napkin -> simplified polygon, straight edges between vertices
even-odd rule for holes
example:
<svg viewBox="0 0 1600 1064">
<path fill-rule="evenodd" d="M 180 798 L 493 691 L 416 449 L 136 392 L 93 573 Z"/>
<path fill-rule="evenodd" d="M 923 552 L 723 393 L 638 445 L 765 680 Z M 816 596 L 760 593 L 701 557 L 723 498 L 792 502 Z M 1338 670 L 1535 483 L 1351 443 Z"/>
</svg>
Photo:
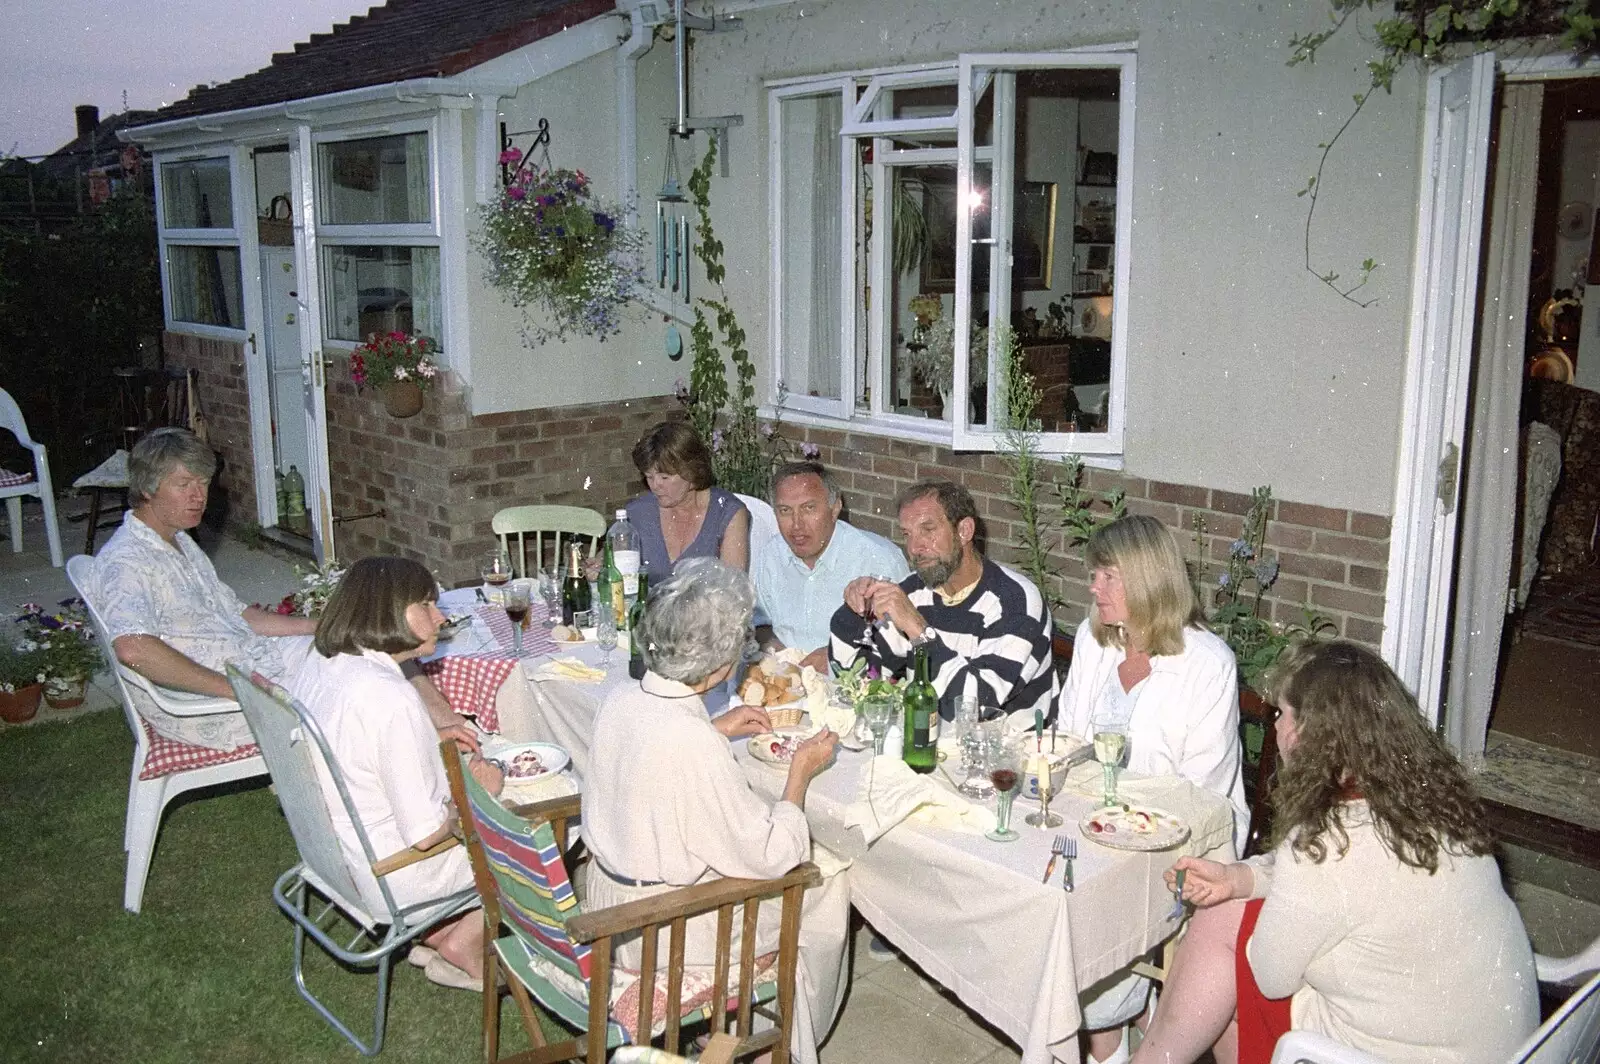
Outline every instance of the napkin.
<svg viewBox="0 0 1600 1064">
<path fill-rule="evenodd" d="M 856 713 L 852 707 L 836 704 L 824 697 L 820 706 L 810 706 L 808 697 L 808 710 L 814 724 L 827 727 L 842 737 L 849 737 L 853 732 L 856 725 Z"/>
<path fill-rule="evenodd" d="M 604 680 L 607 674 L 604 670 L 587 665 L 575 657 L 568 656 L 553 659 L 542 663 L 530 673 L 534 680 L 564 680 L 591 683 L 598 683 Z"/>
<path fill-rule="evenodd" d="M 843 819 L 846 827 L 859 827 L 869 844 L 895 825 L 907 818 L 950 830 L 980 833 L 993 829 L 995 822 L 993 813 L 940 786 L 930 777 L 917 774 L 901 759 L 892 755 L 881 755 L 873 759 L 863 780 L 860 799 L 845 808 Z"/>
<path fill-rule="evenodd" d="M 802 684 L 806 694 L 805 709 L 812 717 L 813 721 L 826 725 L 836 732 L 844 733 L 828 717 L 830 691 L 827 677 L 821 674 L 812 666 L 799 666 L 805 655 L 797 648 L 786 648 L 770 654 L 775 660 L 800 667 Z M 846 729 L 854 727 L 854 710 L 845 709 L 849 719 L 843 723 Z M 835 714 L 834 719 L 841 719 Z"/>
<path fill-rule="evenodd" d="M 552 799 L 578 793 L 579 787 L 568 773 L 546 773 L 530 779 L 506 779 L 499 800 L 507 807 Z"/>
</svg>

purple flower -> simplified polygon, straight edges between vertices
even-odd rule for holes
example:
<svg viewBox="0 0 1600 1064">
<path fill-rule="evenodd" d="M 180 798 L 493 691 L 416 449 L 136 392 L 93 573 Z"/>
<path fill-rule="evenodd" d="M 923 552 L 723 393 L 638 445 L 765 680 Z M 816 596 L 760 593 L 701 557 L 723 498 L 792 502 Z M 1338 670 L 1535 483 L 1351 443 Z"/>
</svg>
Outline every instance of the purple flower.
<svg viewBox="0 0 1600 1064">
<path fill-rule="evenodd" d="M 523 200 L 526 194 L 525 189 L 517 185 L 513 185 L 506 189 L 507 196 L 514 200 Z"/>
<path fill-rule="evenodd" d="M 681 377 L 675 380 L 674 389 L 674 393 L 677 399 L 682 402 L 688 402 L 692 396 L 686 383 Z"/>
<path fill-rule="evenodd" d="M 875 680 L 880 678 L 880 670 L 878 665 L 874 664 L 868 664 L 865 675 L 870 680 Z"/>
<path fill-rule="evenodd" d="M 1229 548 L 1230 556 L 1234 558 L 1244 559 L 1252 556 L 1253 552 L 1246 541 L 1241 538 L 1235 540 L 1231 543 Z"/>
<path fill-rule="evenodd" d="M 1224 572 L 1219 574 L 1218 579 L 1218 584 L 1219 588 L 1225 588 L 1229 586 L 1230 582 L 1230 573 Z"/>
<path fill-rule="evenodd" d="M 805 458 L 814 460 L 820 457 L 820 448 L 818 444 L 808 442 L 802 445 L 801 449 L 802 453 Z"/>
<path fill-rule="evenodd" d="M 1254 575 L 1258 582 L 1263 588 L 1270 587 L 1276 580 L 1279 570 L 1279 566 L 1277 560 L 1267 560 L 1257 565 L 1254 570 Z"/>
<path fill-rule="evenodd" d="M 499 163 L 503 165 L 514 165 L 520 161 L 522 157 L 521 153 L 518 149 L 510 148 L 500 153 L 499 158 Z"/>
<path fill-rule="evenodd" d="M 712 449 L 714 453 L 720 453 L 722 449 L 724 441 L 724 433 L 722 429 L 713 430 L 712 439 Z"/>
<path fill-rule="evenodd" d="M 770 441 L 776 434 L 776 426 L 769 424 L 764 426 L 763 426 L 761 431 L 764 438 Z"/>
</svg>

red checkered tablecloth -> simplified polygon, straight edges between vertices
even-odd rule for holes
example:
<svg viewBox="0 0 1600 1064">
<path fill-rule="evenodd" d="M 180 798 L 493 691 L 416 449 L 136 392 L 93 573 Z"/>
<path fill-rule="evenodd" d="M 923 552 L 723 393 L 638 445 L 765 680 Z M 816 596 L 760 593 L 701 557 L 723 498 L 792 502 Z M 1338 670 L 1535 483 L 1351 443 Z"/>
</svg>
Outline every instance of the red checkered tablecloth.
<svg viewBox="0 0 1600 1064">
<path fill-rule="evenodd" d="M 15 473 L 8 470 L 0 469 L 0 488 L 13 487 L 32 482 L 35 478 L 33 473 Z"/>
<path fill-rule="evenodd" d="M 455 711 L 475 718 L 480 728 L 489 732 L 498 732 L 499 726 L 495 695 L 518 663 L 508 655 L 492 654 L 449 655 L 426 663 L 421 667 Z"/>
<path fill-rule="evenodd" d="M 149 743 L 147 755 L 138 775 L 141 780 L 153 780 L 178 772 L 239 761 L 259 755 L 261 749 L 255 744 L 249 744 L 230 750 L 220 750 L 187 744 L 167 738 L 154 731 L 147 722 L 141 719 L 140 723 L 144 729 Z"/>
<path fill-rule="evenodd" d="M 476 616 L 488 629 L 501 649 L 509 655 L 514 644 L 512 625 L 503 609 L 493 605 L 477 607 Z M 544 625 L 535 624 L 524 628 L 522 643 L 522 658 L 535 657 L 556 652 L 557 646 Z"/>
</svg>

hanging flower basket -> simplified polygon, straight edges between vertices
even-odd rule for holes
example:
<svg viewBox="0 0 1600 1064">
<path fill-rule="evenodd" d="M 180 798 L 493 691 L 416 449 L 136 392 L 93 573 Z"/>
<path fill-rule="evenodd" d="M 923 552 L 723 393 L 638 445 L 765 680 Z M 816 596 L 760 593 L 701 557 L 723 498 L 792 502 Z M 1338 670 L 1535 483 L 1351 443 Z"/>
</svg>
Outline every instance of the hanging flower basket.
<svg viewBox="0 0 1600 1064">
<path fill-rule="evenodd" d="M 38 713 L 44 684 L 35 682 L 8 692 L 0 686 L 0 720 L 14 724 L 23 723 L 32 719 Z"/>
<path fill-rule="evenodd" d="M 525 334 L 535 342 L 586 335 L 603 340 L 621 330 L 621 307 L 636 296 L 643 283 L 641 231 L 621 223 L 621 208 L 596 199 L 589 180 L 581 171 L 521 169 L 494 205 L 487 208 L 475 244 L 487 261 L 485 278 L 525 314 Z M 502 165 L 517 165 L 522 155 L 513 148 L 500 156 Z"/>
<path fill-rule="evenodd" d="M 408 381 L 392 381 L 382 386 L 381 391 L 385 408 L 388 414 L 396 418 L 409 418 L 420 412 L 424 404 L 424 392 L 418 384 Z"/>
</svg>

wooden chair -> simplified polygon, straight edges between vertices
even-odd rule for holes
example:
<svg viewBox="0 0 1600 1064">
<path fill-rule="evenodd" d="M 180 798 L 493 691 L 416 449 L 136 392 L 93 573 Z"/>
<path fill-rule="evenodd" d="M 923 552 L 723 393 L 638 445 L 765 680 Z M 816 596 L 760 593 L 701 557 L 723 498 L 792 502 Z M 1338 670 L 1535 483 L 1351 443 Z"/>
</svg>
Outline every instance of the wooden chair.
<svg viewBox="0 0 1600 1064">
<path fill-rule="evenodd" d="M 0 428 L 11 432 L 21 446 L 31 452 L 33 463 L 32 473 L 16 473 L 0 470 L 0 498 L 6 502 L 14 554 L 23 550 L 22 499 L 27 496 L 38 497 L 42 509 L 52 567 L 61 568 L 64 562 L 46 447 L 32 439 L 20 409 L 9 393 L 0 388 Z"/>
<path fill-rule="evenodd" d="M 511 555 L 518 577 L 529 576 L 526 536 L 533 538 L 533 557 L 532 570 L 535 574 L 546 565 L 544 549 L 545 536 L 551 537 L 554 557 L 553 568 L 563 565 L 561 538 L 588 537 L 590 554 L 595 553 L 599 539 L 604 537 L 608 527 L 603 515 L 589 508 L 561 505 L 527 505 L 506 508 L 497 512 L 492 519 L 492 529 Z"/>
<path fill-rule="evenodd" d="M 736 1056 L 771 1051 L 775 1064 L 787 1064 L 794 1013 L 801 903 L 806 888 L 821 883 L 820 873 L 810 862 L 772 880 L 720 879 L 593 912 L 583 912 L 566 869 L 567 824 L 580 815 L 581 797 L 572 795 L 507 810 L 470 775 L 452 742 L 440 746 L 483 906 L 486 927 L 483 1008 L 486 1060 L 499 1061 L 499 967 L 508 969 L 508 985 L 534 1048 L 507 1059 L 510 1064 L 544 1064 L 586 1057 L 588 1064 L 604 1064 L 609 1049 L 629 1044 L 645 1045 L 664 1034 L 666 1053 L 678 1053 L 684 1025 L 709 1019 L 712 1035 L 724 1033 L 730 1013 L 735 1014 Z M 686 924 L 692 917 L 716 913 L 719 946 L 715 965 L 709 970 L 685 966 Z M 780 942 L 776 954 L 754 955 L 759 901 L 782 896 Z M 614 940 L 633 933 L 642 935 L 642 957 L 639 971 L 612 967 Z M 547 1043 L 533 1007 L 533 1000 L 580 1034 L 555 1044 Z M 743 906 L 736 990 L 729 986 L 735 909 Z M 665 973 L 658 971 L 658 940 L 664 929 L 670 938 Z M 774 1027 L 757 1035 L 752 1029 L 756 1012 L 773 1021 Z"/>
<path fill-rule="evenodd" d="M 237 702 L 161 688 L 118 661 L 96 602 L 95 558 L 80 554 L 67 560 L 67 578 L 84 601 L 90 620 L 118 686 L 128 724 L 135 740 L 125 824 L 124 848 L 127 858 L 123 907 L 130 912 L 138 913 L 165 806 L 186 791 L 267 775 L 267 766 L 255 744 L 222 750 L 191 745 L 161 736 L 138 713 L 131 691 L 141 689 L 162 711 L 182 717 L 241 712 Z"/>
<path fill-rule="evenodd" d="M 424 851 L 409 847 L 380 859 L 374 851 L 334 758 L 314 719 L 279 686 L 258 675 L 248 676 L 230 664 L 227 675 L 259 744 L 301 861 L 278 878 L 272 889 L 273 900 L 294 924 L 293 975 L 299 995 L 362 1054 L 372 1056 L 383 1048 L 390 973 L 396 955 L 437 924 L 476 905 L 476 890 L 468 888 L 448 897 L 401 907 L 395 901 L 384 878 L 392 872 L 438 855 L 458 844 L 453 836 Z M 378 981 L 371 1039 L 364 1041 L 307 988 L 303 963 L 308 936 L 343 965 L 377 969 Z M 333 784 L 378 886 L 383 907 L 375 908 L 363 899 L 360 887 L 348 867 L 318 773 L 325 773 Z M 335 925 L 340 913 L 355 927 L 354 936 L 341 944 Z M 327 902 L 312 906 L 313 892 Z"/>
</svg>

